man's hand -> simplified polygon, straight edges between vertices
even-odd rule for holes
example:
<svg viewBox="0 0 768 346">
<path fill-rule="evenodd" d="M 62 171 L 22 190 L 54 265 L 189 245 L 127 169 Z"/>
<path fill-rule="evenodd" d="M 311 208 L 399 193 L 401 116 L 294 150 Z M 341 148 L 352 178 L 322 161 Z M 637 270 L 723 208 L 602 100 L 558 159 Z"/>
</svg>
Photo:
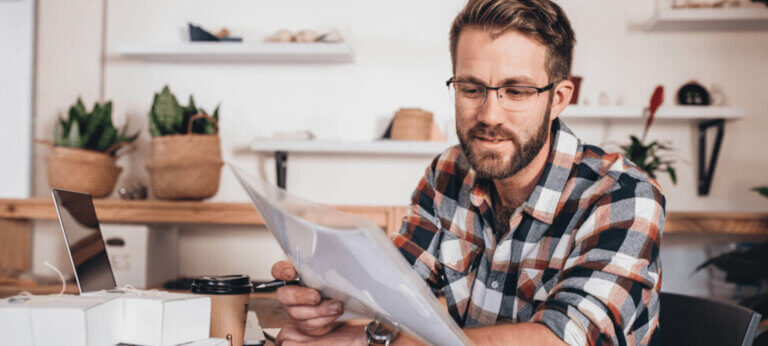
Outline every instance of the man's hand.
<svg viewBox="0 0 768 346">
<path fill-rule="evenodd" d="M 277 289 L 277 299 L 285 306 L 292 321 L 281 330 L 278 340 L 289 332 L 298 338 L 299 333 L 309 337 L 325 335 L 342 325 L 336 321 L 343 313 L 343 307 L 340 302 L 329 299 L 323 299 L 317 290 L 305 287 L 288 285 Z M 286 281 L 296 280 L 298 274 L 289 261 L 281 261 L 274 264 L 271 271 L 272 275 L 275 279 Z M 293 337 L 289 339 L 297 339 Z"/>
</svg>

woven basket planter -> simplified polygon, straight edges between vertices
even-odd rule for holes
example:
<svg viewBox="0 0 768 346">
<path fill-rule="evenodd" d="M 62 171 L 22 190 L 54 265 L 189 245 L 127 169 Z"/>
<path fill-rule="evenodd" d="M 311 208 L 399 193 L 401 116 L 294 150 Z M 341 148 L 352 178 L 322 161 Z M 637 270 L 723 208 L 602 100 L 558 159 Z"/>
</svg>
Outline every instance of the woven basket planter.
<svg viewBox="0 0 768 346">
<path fill-rule="evenodd" d="M 404 108 L 395 113 L 392 125 L 391 138 L 393 140 L 426 141 L 431 139 L 433 127 L 433 114 L 429 112 L 420 109 L 408 108 Z"/>
<path fill-rule="evenodd" d="M 85 193 L 89 194 L 94 197 L 106 197 L 111 193 L 122 170 L 116 163 L 117 157 L 100 152 L 75 148 L 63 147 L 51 147 L 50 153 L 46 158 L 46 169 L 48 182 L 51 188 L 57 188 Z"/>
<path fill-rule="evenodd" d="M 217 193 L 220 180 L 220 175 L 223 162 L 221 158 L 220 139 L 218 135 L 184 134 L 186 135 L 169 135 L 151 138 L 151 157 L 150 162 L 146 167 L 150 175 L 152 192 L 157 199 L 183 200 L 199 200 L 211 197 Z M 190 128 L 193 120 L 189 120 Z"/>
</svg>

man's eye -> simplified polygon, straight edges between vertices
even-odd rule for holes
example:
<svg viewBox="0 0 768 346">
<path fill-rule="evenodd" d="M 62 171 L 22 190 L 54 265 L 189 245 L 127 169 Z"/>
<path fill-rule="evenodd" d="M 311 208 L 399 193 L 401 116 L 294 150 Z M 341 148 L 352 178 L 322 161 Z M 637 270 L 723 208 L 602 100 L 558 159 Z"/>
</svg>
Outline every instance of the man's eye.
<svg viewBox="0 0 768 346">
<path fill-rule="evenodd" d="M 461 93 L 469 95 L 476 95 L 481 93 L 481 89 L 477 87 L 473 86 L 461 86 L 458 88 Z"/>
<path fill-rule="evenodd" d="M 516 88 L 513 87 L 509 88 L 505 88 L 504 91 L 504 96 L 516 99 L 525 98 L 530 96 L 534 94 L 535 93 L 531 90 L 526 89 L 528 88 Z"/>
</svg>

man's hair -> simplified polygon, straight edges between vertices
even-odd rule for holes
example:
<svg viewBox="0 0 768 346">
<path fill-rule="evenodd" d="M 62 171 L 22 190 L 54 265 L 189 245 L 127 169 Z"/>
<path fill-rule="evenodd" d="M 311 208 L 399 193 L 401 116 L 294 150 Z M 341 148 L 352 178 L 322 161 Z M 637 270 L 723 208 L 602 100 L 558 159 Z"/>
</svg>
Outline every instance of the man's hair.
<svg viewBox="0 0 768 346">
<path fill-rule="evenodd" d="M 547 56 L 545 64 L 550 81 L 569 79 L 573 48 L 575 44 L 575 36 L 569 21 L 561 7 L 550 0 L 469 0 L 464 9 L 458 14 L 453 23 L 450 33 L 450 49 L 454 72 L 456 67 L 457 44 L 462 30 L 467 27 L 474 27 L 488 31 L 493 39 L 507 32 L 516 31 L 528 36 L 547 47 Z"/>
</svg>

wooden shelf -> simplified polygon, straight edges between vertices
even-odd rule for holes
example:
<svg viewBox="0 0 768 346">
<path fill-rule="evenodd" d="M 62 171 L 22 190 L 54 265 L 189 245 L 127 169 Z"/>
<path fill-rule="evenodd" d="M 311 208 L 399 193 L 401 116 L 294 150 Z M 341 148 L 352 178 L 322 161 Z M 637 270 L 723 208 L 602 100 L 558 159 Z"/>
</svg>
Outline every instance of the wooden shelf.
<svg viewBox="0 0 768 346">
<path fill-rule="evenodd" d="M 107 223 L 166 223 L 189 224 L 231 224 L 264 226 L 264 221 L 250 203 L 210 202 L 129 201 L 110 199 L 95 199 L 94 203 L 99 221 Z M 712 234 L 735 235 L 761 235 L 768 236 L 768 213 L 698 212 L 673 212 L 668 212 L 663 232 L 667 234 Z M 56 219 L 57 217 L 51 201 L 41 198 L 31 199 L 0 199 L 0 219 L 32 220 L 37 219 Z M 396 232 L 408 210 L 405 206 L 335 206 L 334 208 L 369 218 L 389 232 Z"/>
<path fill-rule="evenodd" d="M 248 62 L 271 63 L 348 63 L 354 60 L 351 47 L 345 43 L 253 43 L 231 42 L 179 42 L 177 43 L 129 43 L 119 44 L 116 51 L 119 56 L 136 59 L 172 62 Z"/>
<path fill-rule="evenodd" d="M 162 223 L 185 224 L 212 224 L 253 225 L 262 226 L 266 224 L 251 203 L 222 202 L 174 201 L 160 201 L 152 200 L 138 201 L 111 199 L 94 199 L 94 205 L 99 222 L 106 223 L 130 223 L 143 224 Z M 0 199 L 0 219 L 32 220 L 39 219 L 56 220 L 57 216 L 52 201 L 44 198 L 32 198 L 30 199 Z M 336 209 L 369 218 L 388 231 L 394 227 L 399 227 L 399 220 L 395 222 L 396 215 L 402 215 L 400 208 L 387 206 L 334 206 Z"/>
<path fill-rule="evenodd" d="M 356 154 L 387 155 L 428 156 L 433 156 L 440 153 L 456 143 L 452 144 L 447 142 L 420 141 L 383 140 L 364 142 L 352 142 L 321 140 L 293 141 L 258 139 L 251 142 L 250 149 L 255 152 L 272 152 L 311 153 Z"/>
<path fill-rule="evenodd" d="M 768 9 L 758 7 L 756 8 L 703 8 L 681 9 L 664 9 L 658 10 L 654 17 L 645 24 L 645 29 L 651 31 L 703 31 L 707 30 L 714 31 L 753 30 L 768 30 Z"/>
</svg>

